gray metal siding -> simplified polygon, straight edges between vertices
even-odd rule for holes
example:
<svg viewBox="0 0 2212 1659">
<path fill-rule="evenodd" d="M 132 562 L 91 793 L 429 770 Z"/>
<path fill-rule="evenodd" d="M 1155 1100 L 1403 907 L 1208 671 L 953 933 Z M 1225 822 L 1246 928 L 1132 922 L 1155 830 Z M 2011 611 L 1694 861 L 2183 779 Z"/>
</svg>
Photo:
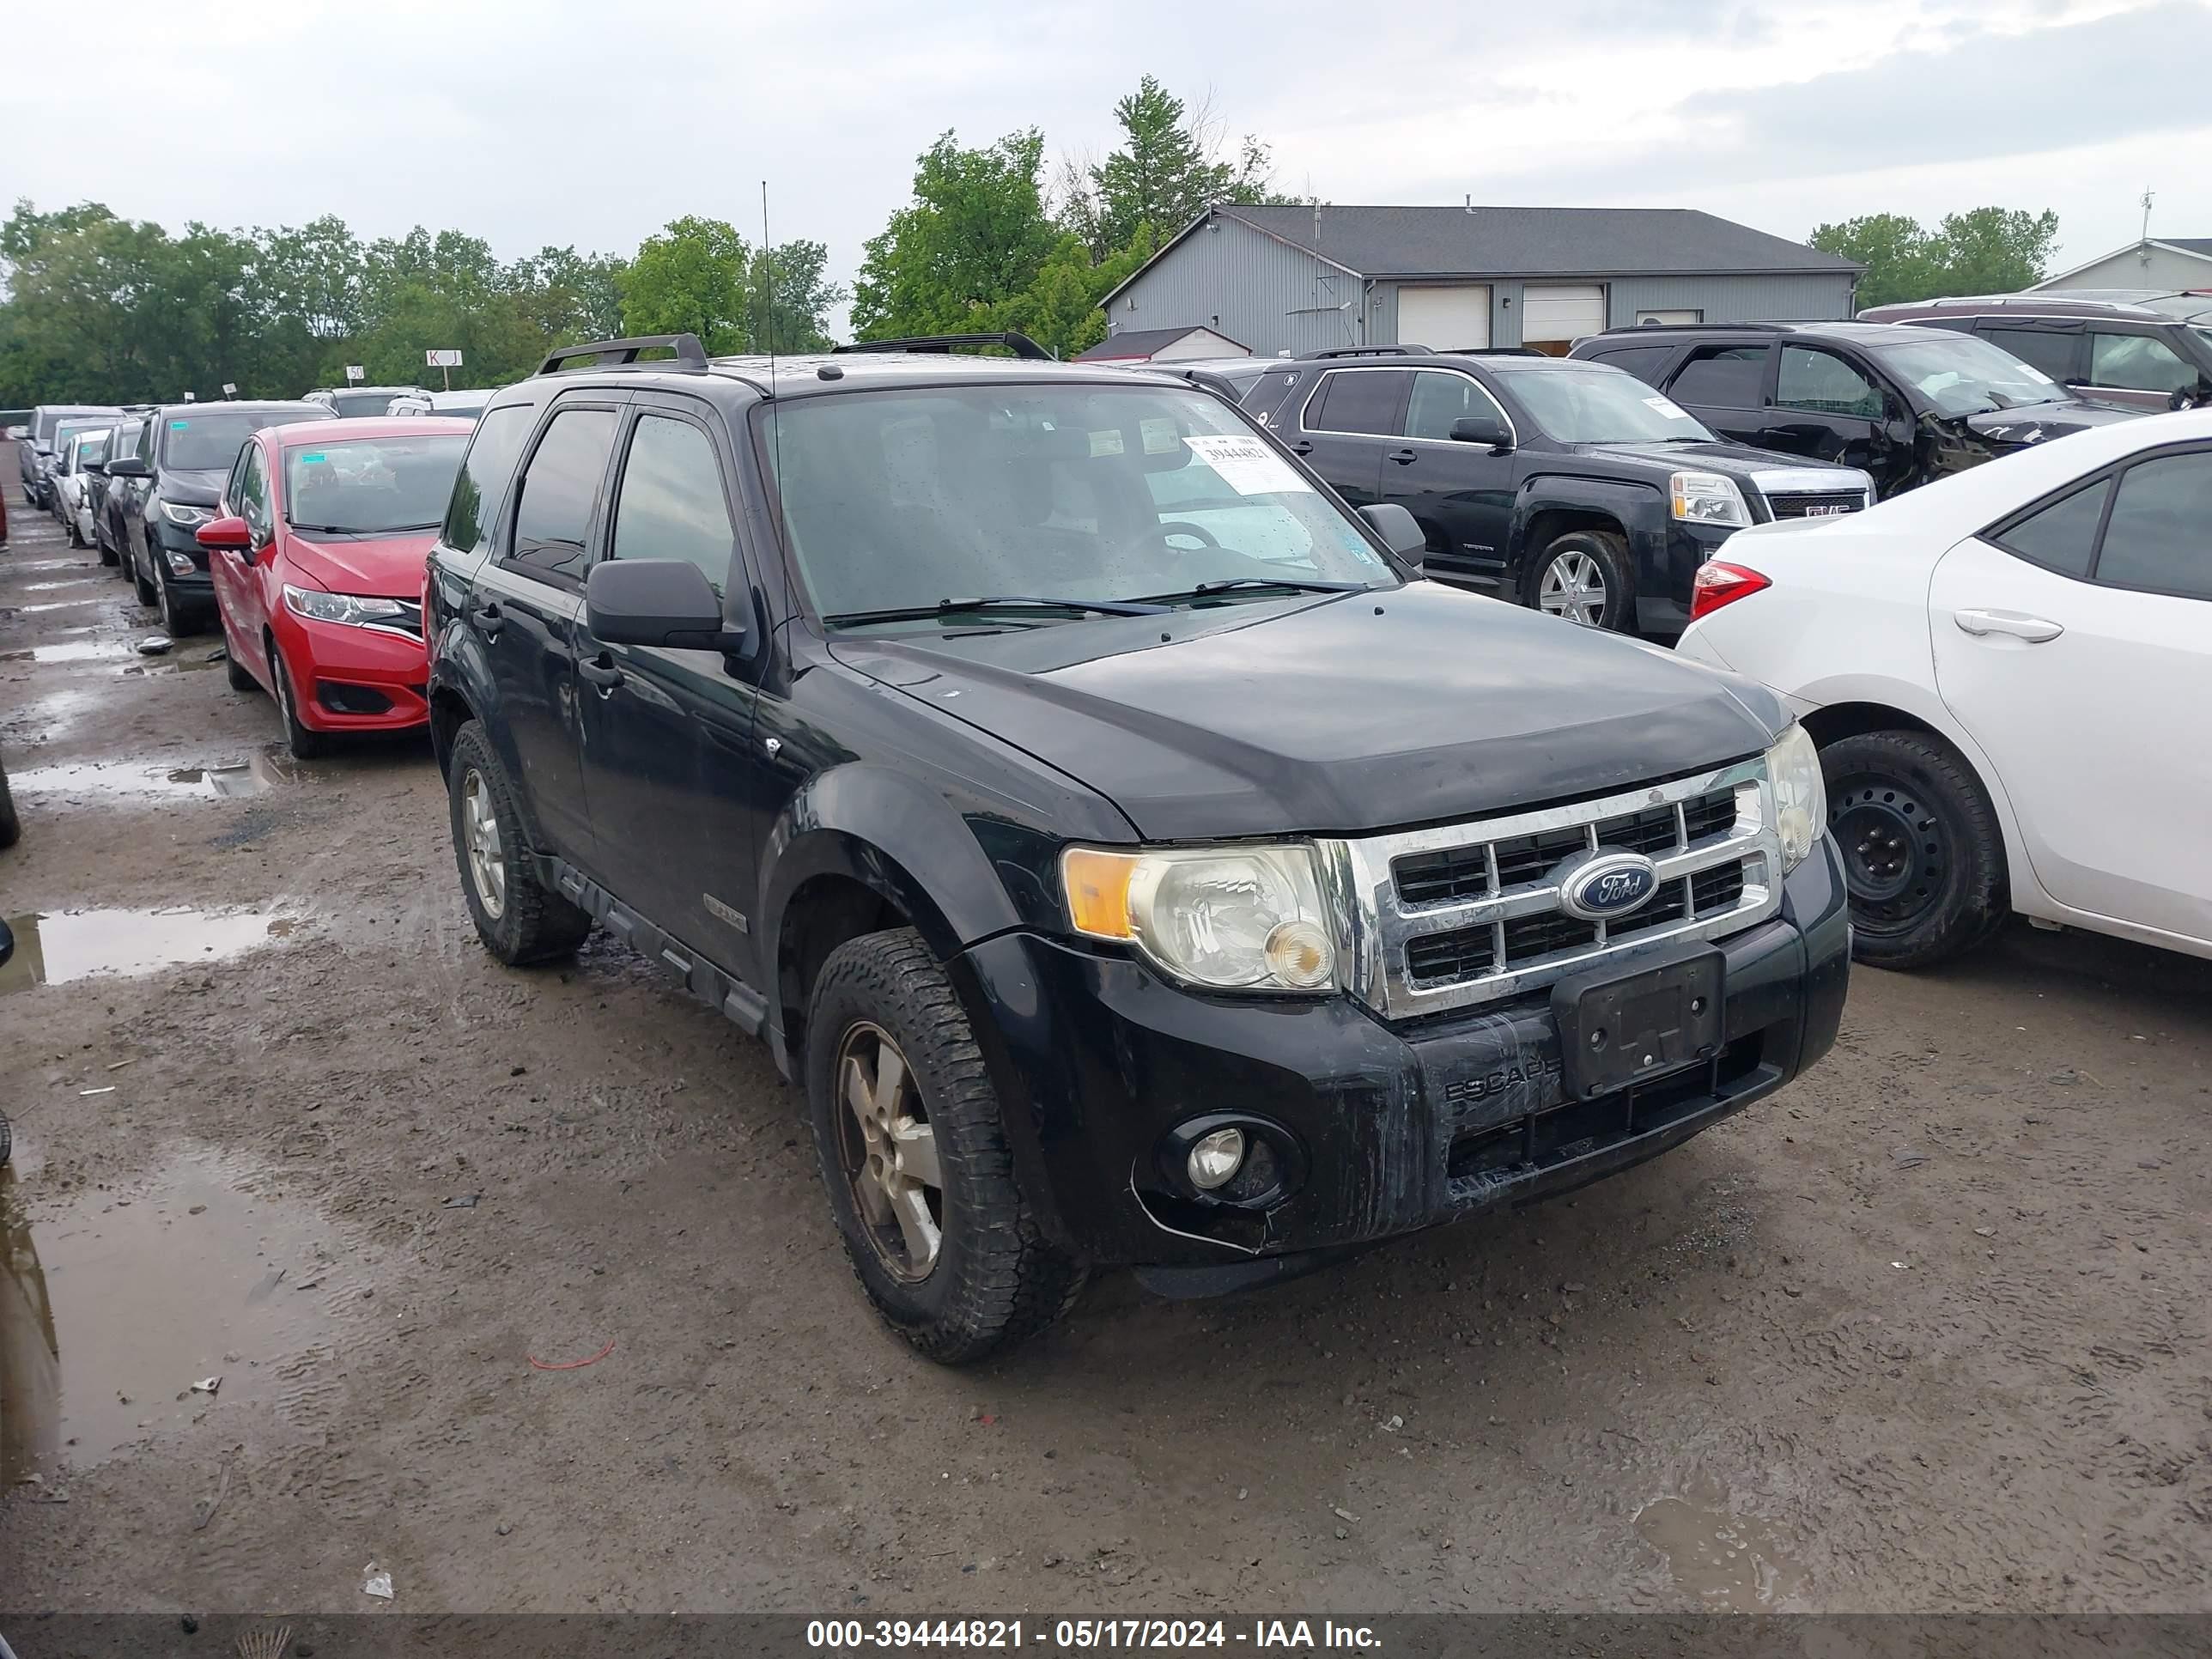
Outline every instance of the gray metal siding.
<svg viewBox="0 0 2212 1659">
<path fill-rule="evenodd" d="M 1365 282 L 1231 220 L 1217 220 L 1218 229 L 1200 229 L 1133 280 L 1110 307 L 1109 331 L 1199 325 L 1214 328 L 1263 356 L 1366 343 L 1361 325 Z"/>
<path fill-rule="evenodd" d="M 1685 277 L 1626 277 L 1613 279 L 1608 285 L 1608 326 L 1633 325 L 1638 311 L 1686 308 L 1702 309 L 1705 322 L 1844 320 L 1852 316 L 1850 274 L 1808 273 L 1781 275 L 1715 275 Z"/>
<path fill-rule="evenodd" d="M 2130 248 L 2111 255 L 2081 270 L 2067 272 L 2054 282 L 2065 289 L 2189 289 L 2212 285 L 2212 263 L 2159 248 Z"/>
</svg>

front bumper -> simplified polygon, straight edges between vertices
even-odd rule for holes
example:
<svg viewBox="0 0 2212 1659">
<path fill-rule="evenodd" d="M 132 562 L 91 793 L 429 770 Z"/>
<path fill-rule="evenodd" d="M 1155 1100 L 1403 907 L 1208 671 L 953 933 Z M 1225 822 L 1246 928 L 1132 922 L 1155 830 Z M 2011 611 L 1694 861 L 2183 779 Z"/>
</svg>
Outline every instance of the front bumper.
<svg viewBox="0 0 2212 1659">
<path fill-rule="evenodd" d="M 1662 534 L 1647 538 L 1640 550 L 1637 576 L 1637 624 L 1640 635 L 1662 636 L 1679 635 L 1688 624 L 1695 576 L 1699 567 L 1716 556 L 1737 528 L 1692 524 L 1669 519 Z"/>
<path fill-rule="evenodd" d="M 1393 1028 L 1345 997 L 1311 1003 L 1199 996 L 1168 984 L 1141 963 L 1023 932 L 971 946 L 954 964 L 1003 1104 L 1018 1175 L 1040 1224 L 1060 1247 L 1097 1263 L 1137 1265 L 1158 1288 L 1200 1294 L 1285 1276 L 1382 1239 L 1572 1188 L 1663 1152 L 1771 1091 L 1824 1054 L 1835 1040 L 1847 985 L 1850 930 L 1840 861 L 1828 840 L 1786 879 L 1781 915 L 1719 943 L 1727 960 L 1721 1049 L 1713 1059 L 1591 1101 L 1564 1099 L 1558 1031 L 1545 992 L 1456 1016 Z M 1176 1188 L 1161 1170 L 1159 1147 L 1170 1131 L 1197 1115 L 1241 1114 L 1293 1138 L 1304 1174 L 1296 1189 L 1260 1211 L 1209 1204 Z"/>
<path fill-rule="evenodd" d="M 393 631 L 303 619 L 286 608 L 270 624 L 298 692 L 300 721 L 312 730 L 328 732 L 392 731 L 413 728 L 427 723 L 428 650 L 421 639 Z"/>
</svg>

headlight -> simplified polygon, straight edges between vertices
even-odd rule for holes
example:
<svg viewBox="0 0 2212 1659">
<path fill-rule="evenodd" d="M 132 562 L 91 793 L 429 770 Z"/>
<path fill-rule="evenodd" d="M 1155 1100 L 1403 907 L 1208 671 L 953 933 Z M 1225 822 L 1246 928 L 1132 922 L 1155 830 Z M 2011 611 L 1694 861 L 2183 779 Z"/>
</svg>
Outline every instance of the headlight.
<svg viewBox="0 0 2212 1659">
<path fill-rule="evenodd" d="M 1324 992 L 1335 987 L 1337 943 L 1328 912 L 1322 903 L 1314 851 L 1303 844 L 1126 852 L 1072 847 L 1062 854 L 1063 887 L 1073 930 L 1090 937 L 1132 942 L 1169 975 L 1189 983 L 1217 989 Z"/>
<path fill-rule="evenodd" d="M 1743 497 L 1735 482 L 1725 476 L 1689 471 L 1674 472 L 1670 478 L 1671 515 L 1677 520 L 1712 526 L 1740 527 L 1749 525 L 1750 520 Z"/>
<path fill-rule="evenodd" d="M 402 604 L 390 599 L 348 595 L 306 589 L 286 584 L 282 590 L 287 608 L 300 617 L 324 622 L 350 625 L 368 625 L 404 618 L 407 613 Z"/>
<path fill-rule="evenodd" d="M 1826 824 L 1826 811 L 1824 779 L 1818 750 L 1802 725 L 1792 725 L 1765 754 L 1773 800 L 1784 871 L 1792 869 L 1811 854 Z"/>
<path fill-rule="evenodd" d="M 195 526 L 210 520 L 214 515 L 211 508 L 201 506 L 164 501 L 160 504 L 161 512 L 171 522 L 182 526 Z"/>
</svg>

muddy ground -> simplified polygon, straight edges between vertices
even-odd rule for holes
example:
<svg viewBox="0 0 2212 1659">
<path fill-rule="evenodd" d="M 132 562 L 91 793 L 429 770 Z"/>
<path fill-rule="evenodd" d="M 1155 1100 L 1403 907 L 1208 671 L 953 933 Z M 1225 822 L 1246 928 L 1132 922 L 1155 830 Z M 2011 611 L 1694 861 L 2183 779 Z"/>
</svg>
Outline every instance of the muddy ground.
<svg viewBox="0 0 2212 1659">
<path fill-rule="evenodd" d="M 0 915 L 41 917 L 0 993 L 0 1097 L 18 1135 L 13 1176 L 0 1174 L 0 1604 L 20 1609 L 362 1611 L 366 1563 L 390 1570 L 398 1610 L 1198 1611 L 1767 1607 L 1796 1609 L 2212 1609 L 2212 973 L 2204 963 L 2024 927 L 1947 973 L 1856 978 L 1839 1050 L 1815 1073 L 1674 1155 L 1565 1201 L 1403 1242 L 1334 1273 L 1242 1299 L 1171 1305 L 1109 1277 L 1052 1338 L 981 1370 L 939 1370 L 878 1329 L 841 1258 L 792 1096 L 756 1044 L 604 939 L 567 972 L 506 971 L 478 949 L 459 900 L 439 778 L 420 744 L 298 766 L 275 757 L 272 705 L 227 689 L 211 634 L 154 659 L 130 649 L 154 625 L 119 581 L 19 506 L 0 567 L 0 740 L 26 821 L 23 843 L 0 856 Z"/>
</svg>

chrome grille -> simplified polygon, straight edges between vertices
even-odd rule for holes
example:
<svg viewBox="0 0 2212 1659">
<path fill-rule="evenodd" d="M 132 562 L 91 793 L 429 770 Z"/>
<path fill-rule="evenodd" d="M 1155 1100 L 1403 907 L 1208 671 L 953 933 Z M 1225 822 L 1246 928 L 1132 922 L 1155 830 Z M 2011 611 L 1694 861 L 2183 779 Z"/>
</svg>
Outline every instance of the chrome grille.
<svg viewBox="0 0 2212 1659">
<path fill-rule="evenodd" d="M 1854 513 L 1863 509 L 1867 504 L 1863 491 L 1774 495 L 1769 497 L 1769 503 L 1777 520 L 1802 517 Z"/>
<path fill-rule="evenodd" d="M 1668 940 L 1721 937 L 1771 915 L 1779 908 L 1778 849 L 1762 759 L 1684 779 L 1580 803 L 1449 826 L 1322 844 L 1352 921 L 1349 981 L 1369 1004 L 1390 1018 L 1415 1017 L 1524 993 L 1595 963 Z M 1636 851 L 1652 860 L 1660 882 L 1651 899 L 1632 914 L 1602 922 L 1582 920 L 1564 909 L 1554 873 L 1565 860 L 1596 849 Z"/>
</svg>

